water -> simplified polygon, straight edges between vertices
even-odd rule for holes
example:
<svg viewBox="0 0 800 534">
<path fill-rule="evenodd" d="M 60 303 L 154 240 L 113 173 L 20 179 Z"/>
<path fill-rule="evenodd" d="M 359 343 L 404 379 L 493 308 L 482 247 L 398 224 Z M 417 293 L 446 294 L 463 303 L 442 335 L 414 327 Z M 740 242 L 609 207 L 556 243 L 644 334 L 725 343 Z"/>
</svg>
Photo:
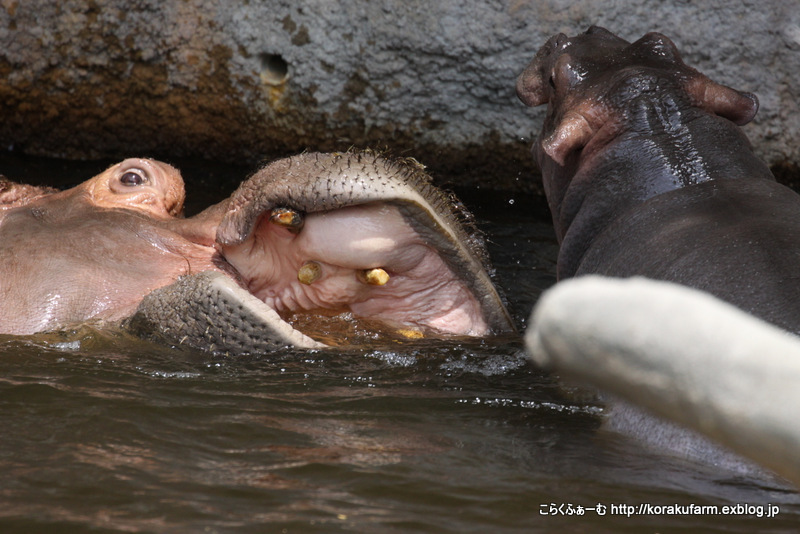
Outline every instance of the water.
<svg viewBox="0 0 800 534">
<path fill-rule="evenodd" d="M 0 337 L 0 532 L 72 533 L 93 532 L 279 532 L 296 533 L 365 532 L 411 533 L 600 532 L 795 532 L 800 524 L 798 494 L 774 482 L 747 479 L 645 450 L 627 438 L 598 430 L 601 408 L 587 391 L 564 387 L 529 364 L 516 337 L 485 341 L 409 344 L 386 350 L 340 351 L 302 351 L 243 357 L 223 357 L 150 344 L 123 334 L 86 329 L 27 339 Z M 529 201 L 484 195 L 477 211 L 481 228 L 488 234 L 500 285 L 507 290 L 513 315 L 522 326 L 539 293 L 552 284 L 556 246 L 549 225 L 532 216 Z M 747 515 L 598 515 L 596 511 L 555 516 L 550 506 L 594 507 L 598 504 L 778 505 L 781 511 L 774 519 Z M 202 169 L 186 174 L 191 195 L 202 189 L 216 196 L 223 187 L 211 172 Z M 67 165 L 66 180 L 84 170 Z M 54 163 L 43 163 L 41 169 L 52 171 Z"/>
</svg>

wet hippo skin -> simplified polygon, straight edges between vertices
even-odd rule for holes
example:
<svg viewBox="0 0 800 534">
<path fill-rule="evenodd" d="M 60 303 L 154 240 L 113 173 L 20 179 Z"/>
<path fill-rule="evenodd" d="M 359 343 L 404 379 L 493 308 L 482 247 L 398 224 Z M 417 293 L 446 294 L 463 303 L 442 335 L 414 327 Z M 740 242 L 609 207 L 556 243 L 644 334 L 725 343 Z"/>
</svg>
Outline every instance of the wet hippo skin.
<svg viewBox="0 0 800 534">
<path fill-rule="evenodd" d="M 318 347 L 323 343 L 299 331 L 285 320 L 300 313 L 345 323 L 362 319 L 371 327 L 405 338 L 457 335 L 482 336 L 515 329 L 487 273 L 487 256 L 481 239 L 458 210 L 455 199 L 433 187 L 421 167 L 413 161 L 388 159 L 371 152 L 350 152 L 343 154 L 305 154 L 272 163 L 254 174 L 229 198 L 188 219 L 181 216 L 185 188 L 178 169 L 154 160 L 131 158 L 72 189 L 60 192 L 0 180 L 0 334 L 28 334 L 64 328 L 87 321 L 103 324 L 122 324 L 139 333 L 214 351 L 263 351 L 285 346 Z"/>
<path fill-rule="evenodd" d="M 744 310 L 795 333 L 800 333 L 800 288 L 798 266 L 800 255 L 800 196 L 776 182 L 766 165 L 755 155 L 740 127 L 753 119 L 758 107 L 756 96 L 719 85 L 683 63 L 674 44 L 664 35 L 651 32 L 632 44 L 597 26 L 575 37 L 558 34 L 547 42 L 517 80 L 517 94 L 527 106 L 548 104 L 547 115 L 533 152 L 542 170 L 545 189 L 559 242 L 558 279 L 590 274 L 624 277 L 637 275 L 674 282 L 710 292 Z"/>
</svg>

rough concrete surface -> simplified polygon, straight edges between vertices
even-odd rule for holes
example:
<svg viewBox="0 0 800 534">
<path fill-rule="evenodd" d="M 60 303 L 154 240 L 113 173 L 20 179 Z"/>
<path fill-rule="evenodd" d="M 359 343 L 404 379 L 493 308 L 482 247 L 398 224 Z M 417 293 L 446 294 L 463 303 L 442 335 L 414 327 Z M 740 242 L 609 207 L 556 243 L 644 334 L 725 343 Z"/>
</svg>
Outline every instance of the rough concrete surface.
<svg viewBox="0 0 800 534">
<path fill-rule="evenodd" d="M 26 153 L 71 158 L 120 157 L 135 155 L 205 158 L 242 163 L 308 149 L 342 150 L 352 146 L 388 147 L 396 154 L 412 155 L 439 173 L 465 174 L 466 179 L 505 189 L 537 190 L 528 146 L 541 124 L 543 110 L 528 110 L 515 99 L 514 80 L 551 33 L 581 33 L 591 24 L 601 24 L 631 41 L 652 30 L 662 31 L 675 41 L 687 62 L 721 83 L 759 94 L 762 110 L 746 131 L 760 154 L 771 164 L 800 162 L 800 119 L 798 115 L 800 76 L 800 11 L 795 0 L 762 0 L 749 2 L 624 0 L 613 2 L 546 0 L 441 0 L 433 3 L 414 0 L 239 0 L 0 0 L 0 145 Z"/>
</svg>

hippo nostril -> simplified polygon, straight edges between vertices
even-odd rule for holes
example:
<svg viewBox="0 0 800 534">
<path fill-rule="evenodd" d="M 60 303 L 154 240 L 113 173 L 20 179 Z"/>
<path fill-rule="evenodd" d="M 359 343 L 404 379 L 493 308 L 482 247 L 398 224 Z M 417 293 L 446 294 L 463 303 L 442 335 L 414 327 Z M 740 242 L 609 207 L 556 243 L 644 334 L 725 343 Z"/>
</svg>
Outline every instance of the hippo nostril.
<svg viewBox="0 0 800 534">
<path fill-rule="evenodd" d="M 259 55 L 261 69 L 260 76 L 263 83 L 267 85 L 276 86 L 283 84 L 286 80 L 288 76 L 288 64 L 280 54 L 274 54 L 264 53 Z"/>
</svg>

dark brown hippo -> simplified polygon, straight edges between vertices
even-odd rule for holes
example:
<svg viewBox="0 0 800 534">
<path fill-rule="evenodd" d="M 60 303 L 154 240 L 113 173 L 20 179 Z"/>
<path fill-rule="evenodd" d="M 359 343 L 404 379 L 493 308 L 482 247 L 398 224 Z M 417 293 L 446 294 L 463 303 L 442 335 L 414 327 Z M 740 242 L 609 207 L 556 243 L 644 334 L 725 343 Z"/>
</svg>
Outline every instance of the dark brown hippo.
<svg viewBox="0 0 800 534">
<path fill-rule="evenodd" d="M 560 246 L 557 268 L 559 279 L 588 274 L 624 277 L 639 275 L 683 284 L 712 293 L 746 311 L 796 333 L 800 333 L 800 196 L 776 182 L 739 127 L 753 119 L 759 105 L 755 96 L 720 85 L 683 63 L 674 44 L 661 34 L 651 32 L 632 44 L 599 27 L 592 27 L 585 33 L 571 38 L 563 34 L 552 36 L 517 80 L 517 94 L 529 106 L 549 104 L 544 125 L 533 150 L 543 173 L 544 185 Z"/>
<path fill-rule="evenodd" d="M 542 299 L 529 323 L 528 348 L 535 361 L 602 388 L 607 407 L 606 426 L 658 449 L 750 475 L 765 476 L 760 468 L 695 433 L 642 412 L 638 406 L 690 427 L 771 467 L 793 448 L 783 446 L 793 438 L 770 413 L 798 405 L 790 387 L 798 365 L 782 357 L 800 351 L 796 339 L 784 330 L 800 333 L 800 277 L 796 276 L 800 249 L 800 195 L 777 183 L 739 128 L 754 118 L 758 105 L 756 97 L 718 84 L 683 63 L 674 44 L 662 34 L 650 33 L 632 44 L 597 26 L 571 39 L 562 33 L 549 39 L 516 82 L 521 101 L 532 106 L 548 103 L 545 123 L 532 151 L 539 162 L 560 248 L 557 267 L 559 280 L 593 274 L 619 278 L 646 277 L 674 284 L 637 279 L 621 282 L 592 276 L 558 285 Z M 763 373 L 758 351 L 770 351 L 768 373 Z M 796 465 L 778 471 L 796 478 Z M 756 417 L 749 416 L 753 404 L 762 406 Z M 734 311 L 707 292 L 741 309 Z M 755 319 L 753 315 L 779 326 L 783 331 Z M 782 369 L 790 379 L 778 379 Z"/>
<path fill-rule="evenodd" d="M 323 345 L 283 320 L 307 313 L 322 317 L 365 318 L 374 326 L 407 337 L 450 335 L 479 336 L 513 330 L 512 322 L 487 273 L 483 243 L 462 222 L 453 199 L 432 186 L 428 176 L 414 162 L 386 159 L 369 151 L 340 154 L 306 154 L 274 162 L 251 176 L 230 198 L 189 219 L 181 216 L 185 189 L 179 172 L 169 165 L 148 159 L 127 159 L 75 188 L 61 192 L 0 181 L 0 334 L 33 334 L 85 322 L 122 323 L 133 329 L 205 349 L 224 351 L 259 351 L 288 345 L 311 347 Z"/>
</svg>

